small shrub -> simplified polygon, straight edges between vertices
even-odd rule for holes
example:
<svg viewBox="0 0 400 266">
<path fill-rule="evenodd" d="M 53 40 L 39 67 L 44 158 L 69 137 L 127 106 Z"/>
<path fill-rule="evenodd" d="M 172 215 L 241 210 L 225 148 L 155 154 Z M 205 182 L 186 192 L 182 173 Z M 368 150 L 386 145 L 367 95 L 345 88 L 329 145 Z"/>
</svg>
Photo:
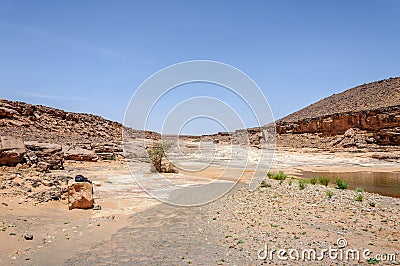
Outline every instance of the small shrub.
<svg viewBox="0 0 400 266">
<path fill-rule="evenodd" d="M 271 187 L 270 183 L 269 185 L 264 179 L 261 183 L 260 187 L 266 188 Z"/>
<path fill-rule="evenodd" d="M 287 177 L 288 176 L 281 171 L 277 172 L 279 173 L 270 173 L 270 171 L 267 175 L 270 179 L 281 180 L 285 180 Z"/>
<path fill-rule="evenodd" d="M 309 181 L 312 185 L 315 185 L 317 182 L 317 178 L 316 177 L 312 177 Z"/>
<path fill-rule="evenodd" d="M 327 197 L 330 199 L 333 197 L 333 192 L 329 190 L 329 191 L 326 192 Z"/>
<path fill-rule="evenodd" d="M 359 187 L 358 187 L 354 190 L 357 192 L 361 192 L 359 193 L 364 192 L 363 188 Z"/>
<path fill-rule="evenodd" d="M 379 264 L 380 260 L 379 260 L 375 258 L 369 258 L 366 260 L 368 264 L 373 264 L 371 265 Z"/>
<path fill-rule="evenodd" d="M 338 179 L 337 178 L 335 182 L 336 184 L 336 188 L 339 189 L 347 189 L 348 187 L 348 183 L 343 180 L 344 179 L 339 178 Z"/>
<path fill-rule="evenodd" d="M 328 186 L 328 185 L 330 181 L 330 179 L 326 177 L 319 177 L 319 182 L 323 185 Z"/>
<path fill-rule="evenodd" d="M 176 171 L 173 166 L 166 167 L 169 169 L 163 169 L 162 165 L 162 161 L 165 156 L 165 152 L 169 150 L 173 144 L 169 143 L 165 143 L 165 144 L 159 142 L 154 144 L 150 147 L 147 150 L 148 155 L 154 166 L 157 171 L 161 173 L 164 172 L 172 171 Z"/>
<path fill-rule="evenodd" d="M 293 178 L 291 178 L 288 183 L 289 185 L 290 186 L 291 186 L 293 182 Z"/>
<path fill-rule="evenodd" d="M 113 153 L 112 153 L 107 157 L 103 159 L 105 160 L 116 160 L 116 155 Z"/>
<path fill-rule="evenodd" d="M 306 183 L 302 180 L 299 181 L 299 186 L 300 190 L 302 190 L 306 188 Z"/>
<path fill-rule="evenodd" d="M 362 202 L 363 198 L 363 195 L 359 193 L 359 195 L 358 193 L 355 199 L 357 201 Z"/>
<path fill-rule="evenodd" d="M 375 207 L 376 205 L 376 203 L 375 202 L 371 202 L 368 204 L 372 207 Z"/>
</svg>

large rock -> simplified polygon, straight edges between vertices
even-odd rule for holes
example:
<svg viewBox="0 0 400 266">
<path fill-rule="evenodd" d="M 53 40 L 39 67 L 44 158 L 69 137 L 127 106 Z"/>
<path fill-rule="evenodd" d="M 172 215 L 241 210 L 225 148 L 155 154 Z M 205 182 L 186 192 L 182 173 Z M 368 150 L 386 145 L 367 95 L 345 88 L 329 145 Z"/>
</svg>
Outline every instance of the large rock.
<svg viewBox="0 0 400 266">
<path fill-rule="evenodd" d="M 396 127 L 396 128 L 387 129 L 383 129 L 375 133 L 375 139 L 376 139 L 378 144 L 385 145 L 400 145 L 400 127 Z"/>
<path fill-rule="evenodd" d="M 26 152 L 26 149 L 24 144 L 22 140 L 10 137 L 5 136 L 1 136 L 0 139 L 1 140 L 0 145 L 0 165 L 13 165 L 17 164 L 22 161 L 23 158 Z"/>
<path fill-rule="evenodd" d="M 32 163 L 36 163 L 43 162 L 48 164 L 50 169 L 63 169 L 64 154 L 62 150 L 62 146 L 57 144 L 44 143 L 33 141 L 26 141 L 25 144 L 26 147 L 29 151 L 27 155 L 27 159 Z"/>
<path fill-rule="evenodd" d="M 87 182 L 76 182 L 68 186 L 68 205 L 70 210 L 75 208 L 82 209 L 88 209 L 93 207 L 94 202 L 92 190 L 93 189 L 92 184 L 91 184 Z"/>
<path fill-rule="evenodd" d="M 63 146 L 64 154 L 64 156 L 66 160 L 85 161 L 97 161 L 98 159 L 98 157 L 94 151 L 90 150 L 84 149 L 80 147 Z"/>
<path fill-rule="evenodd" d="M 13 118 L 20 113 L 18 113 L 18 112 L 10 108 L 0 106 L 0 118 Z"/>
</svg>

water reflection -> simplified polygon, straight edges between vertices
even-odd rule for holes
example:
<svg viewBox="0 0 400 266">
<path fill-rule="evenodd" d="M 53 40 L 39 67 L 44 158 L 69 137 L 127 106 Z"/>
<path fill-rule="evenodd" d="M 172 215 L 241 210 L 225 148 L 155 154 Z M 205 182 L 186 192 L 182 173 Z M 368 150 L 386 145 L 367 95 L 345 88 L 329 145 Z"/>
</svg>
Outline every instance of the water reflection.
<svg viewBox="0 0 400 266">
<path fill-rule="evenodd" d="M 349 189 L 354 189 L 360 187 L 364 189 L 364 191 L 375 193 L 382 195 L 400 198 L 400 172 L 384 172 L 368 171 L 346 172 L 339 172 L 317 171 L 305 171 L 302 173 L 304 178 L 317 177 L 323 176 L 328 177 L 331 179 L 330 183 L 334 184 L 336 178 L 341 178 L 346 181 L 349 185 Z"/>
</svg>

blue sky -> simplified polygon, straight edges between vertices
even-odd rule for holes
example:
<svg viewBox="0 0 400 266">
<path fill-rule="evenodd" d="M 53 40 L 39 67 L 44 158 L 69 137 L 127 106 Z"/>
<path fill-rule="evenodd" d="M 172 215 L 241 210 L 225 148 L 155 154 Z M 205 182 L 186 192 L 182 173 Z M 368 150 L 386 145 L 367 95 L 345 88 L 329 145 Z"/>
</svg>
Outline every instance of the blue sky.
<svg viewBox="0 0 400 266">
<path fill-rule="evenodd" d="M 250 1 L 16 1 L 0 0 L 0 97 L 8 99 L 46 105 L 72 111 L 98 114 L 106 118 L 122 122 L 127 103 L 137 87 L 153 73 L 172 64 L 188 60 L 201 59 L 220 61 L 238 68 L 250 76 L 261 88 L 269 102 L 275 117 L 280 118 L 322 98 L 360 84 L 399 75 L 400 48 L 400 1 Z M 209 133 L 220 130 L 217 124 L 204 120 L 194 124 L 186 133 Z M 193 89 L 200 94 L 208 89 L 198 85 Z M 160 121 L 155 120 L 150 129 L 158 130 Z M 166 111 L 170 106 L 166 104 L 159 109 Z M 226 96 L 222 91 L 219 95 L 222 99 Z M 249 121 L 246 126 L 253 126 L 253 122 Z"/>
</svg>

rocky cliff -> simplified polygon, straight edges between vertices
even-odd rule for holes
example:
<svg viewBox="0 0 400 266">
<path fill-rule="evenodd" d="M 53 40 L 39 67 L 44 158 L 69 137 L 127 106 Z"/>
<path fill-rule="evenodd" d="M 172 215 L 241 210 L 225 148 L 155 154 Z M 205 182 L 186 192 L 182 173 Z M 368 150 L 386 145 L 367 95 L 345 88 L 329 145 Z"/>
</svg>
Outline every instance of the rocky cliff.
<svg viewBox="0 0 400 266">
<path fill-rule="evenodd" d="M 276 122 L 276 129 L 281 139 L 290 138 L 289 135 L 301 135 L 306 138 L 312 135 L 325 139 L 329 146 L 341 145 L 345 147 L 353 146 L 331 138 L 333 137 L 348 135 L 352 132 L 358 138 L 358 142 L 353 142 L 356 147 L 358 143 L 360 147 L 371 144 L 382 145 L 400 145 L 400 77 L 383 80 L 362 85 L 328 97 L 286 117 Z"/>
</svg>

